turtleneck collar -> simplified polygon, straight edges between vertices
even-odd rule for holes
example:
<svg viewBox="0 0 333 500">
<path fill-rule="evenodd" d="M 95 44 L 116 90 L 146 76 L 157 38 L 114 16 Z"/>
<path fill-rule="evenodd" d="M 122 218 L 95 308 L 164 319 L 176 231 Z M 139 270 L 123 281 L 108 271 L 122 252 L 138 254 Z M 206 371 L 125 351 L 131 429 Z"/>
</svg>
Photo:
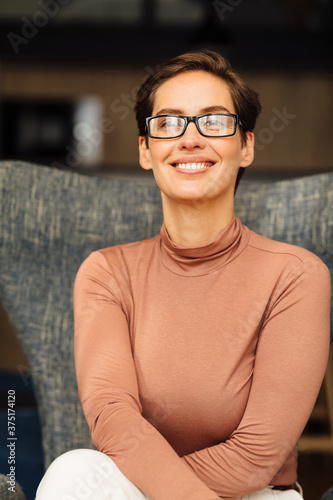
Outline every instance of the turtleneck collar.
<svg viewBox="0 0 333 500">
<path fill-rule="evenodd" d="M 242 225 L 238 217 L 234 216 L 232 220 L 223 230 L 213 242 L 202 247 L 194 248 L 185 248 L 175 244 L 170 239 L 164 224 L 162 226 L 160 233 L 160 253 L 163 264 L 170 270 L 176 274 L 188 276 L 198 276 L 208 274 L 225 265 L 235 258 L 245 247 L 248 241 L 249 235 L 248 229 Z"/>
</svg>

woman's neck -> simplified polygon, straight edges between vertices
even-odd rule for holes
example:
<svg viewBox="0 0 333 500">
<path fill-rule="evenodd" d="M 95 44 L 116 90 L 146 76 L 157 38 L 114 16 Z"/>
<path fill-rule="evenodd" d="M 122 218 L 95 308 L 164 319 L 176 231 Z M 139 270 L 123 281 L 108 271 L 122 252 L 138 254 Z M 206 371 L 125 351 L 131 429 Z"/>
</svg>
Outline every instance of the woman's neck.
<svg viewBox="0 0 333 500">
<path fill-rule="evenodd" d="M 178 245 L 187 248 L 198 248 L 209 244 L 215 240 L 222 231 L 231 221 L 234 215 L 234 210 L 233 203 L 223 206 L 219 203 L 213 205 L 211 202 L 196 204 L 185 204 L 173 203 L 168 200 L 163 200 L 162 196 L 165 227 L 171 240 Z"/>
</svg>

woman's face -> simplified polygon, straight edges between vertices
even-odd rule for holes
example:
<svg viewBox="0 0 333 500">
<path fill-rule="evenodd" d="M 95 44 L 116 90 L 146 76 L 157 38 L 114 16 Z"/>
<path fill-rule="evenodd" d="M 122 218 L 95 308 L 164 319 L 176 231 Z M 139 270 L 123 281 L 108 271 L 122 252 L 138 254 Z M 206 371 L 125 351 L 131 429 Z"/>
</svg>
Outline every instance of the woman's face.
<svg viewBox="0 0 333 500">
<path fill-rule="evenodd" d="M 139 148 L 141 166 L 145 169 L 152 169 L 157 183 L 161 190 L 164 201 L 168 199 L 181 203 L 197 204 L 203 202 L 220 199 L 229 200 L 233 204 L 234 187 L 239 167 L 247 167 L 253 161 L 253 133 L 247 133 L 247 143 L 242 147 L 241 138 L 238 125 L 236 135 L 222 138 L 211 138 L 202 136 L 198 131 L 195 124 L 190 122 L 184 135 L 175 139 L 149 139 L 148 148 L 144 137 L 140 137 Z M 152 116 L 163 114 L 171 114 L 189 116 L 194 116 L 206 113 L 219 112 L 236 113 L 228 86 L 224 80 L 212 74 L 202 71 L 190 71 L 175 76 L 161 84 L 156 93 Z M 194 168 L 182 168 L 183 164 L 190 165 Z"/>
</svg>

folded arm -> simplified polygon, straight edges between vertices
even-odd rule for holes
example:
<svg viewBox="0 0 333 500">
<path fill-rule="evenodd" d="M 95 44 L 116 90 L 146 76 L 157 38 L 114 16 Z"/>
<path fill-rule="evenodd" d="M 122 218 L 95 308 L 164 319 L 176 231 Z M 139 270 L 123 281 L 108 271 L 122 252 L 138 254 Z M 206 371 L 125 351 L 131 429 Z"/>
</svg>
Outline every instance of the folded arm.
<svg viewBox="0 0 333 500">
<path fill-rule="evenodd" d="M 318 260 L 304 265 L 304 270 L 276 299 L 263 323 L 258 342 L 252 383 L 248 401 L 242 420 L 228 440 L 215 446 L 207 448 L 183 457 L 183 461 L 212 489 L 223 497 L 241 496 L 264 488 L 269 484 L 290 484 L 291 480 L 280 468 L 289 460 L 296 465 L 293 451 L 314 406 L 325 371 L 329 346 L 330 279 L 328 269 Z"/>
<path fill-rule="evenodd" d="M 75 360 L 80 397 L 84 413 L 88 423 L 94 444 L 97 449 L 110 456 L 126 476 L 130 480 L 152 499 L 161 500 L 217 500 L 218 496 L 188 467 L 156 429 L 142 416 L 135 369 L 132 354 L 126 311 L 121 303 L 121 292 L 118 282 L 101 255 L 96 253 L 89 257 L 81 267 L 76 278 L 74 300 L 75 326 Z"/>
</svg>

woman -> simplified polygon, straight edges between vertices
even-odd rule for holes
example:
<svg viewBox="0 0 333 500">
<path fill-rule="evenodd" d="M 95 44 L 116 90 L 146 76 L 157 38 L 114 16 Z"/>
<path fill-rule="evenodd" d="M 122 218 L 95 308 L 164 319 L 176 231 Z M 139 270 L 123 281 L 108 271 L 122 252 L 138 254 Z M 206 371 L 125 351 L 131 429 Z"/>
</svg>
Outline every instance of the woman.
<svg viewBox="0 0 333 500">
<path fill-rule="evenodd" d="M 140 164 L 145 169 L 152 169 L 162 197 L 164 221 L 160 234 L 148 240 L 109 248 L 93 253 L 81 266 L 75 283 L 75 356 L 80 399 L 97 451 L 70 452 L 56 460 L 42 482 L 36 499 L 43 499 L 52 482 L 75 463 L 76 488 L 90 488 L 94 498 L 149 498 L 158 500 L 238 498 L 265 499 L 280 496 L 286 500 L 300 497 L 295 446 L 312 410 L 325 372 L 329 343 L 330 280 L 327 268 L 316 256 L 303 249 L 264 238 L 244 227 L 234 213 L 234 191 L 242 173 L 252 163 L 254 151 L 254 127 L 260 108 L 258 96 L 233 70 L 225 59 L 215 52 L 203 51 L 183 55 L 165 62 L 144 83 L 139 91 L 136 107 L 139 135 Z M 67 498 L 83 498 L 78 489 Z"/>
</svg>

